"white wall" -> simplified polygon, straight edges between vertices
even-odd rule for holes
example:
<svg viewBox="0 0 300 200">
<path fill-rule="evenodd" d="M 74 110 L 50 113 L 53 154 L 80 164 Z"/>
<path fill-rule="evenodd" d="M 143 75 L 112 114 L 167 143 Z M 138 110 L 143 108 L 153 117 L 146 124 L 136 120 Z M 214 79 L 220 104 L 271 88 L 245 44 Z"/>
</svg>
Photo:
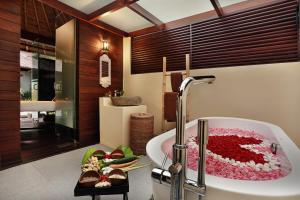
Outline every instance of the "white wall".
<svg viewBox="0 0 300 200">
<path fill-rule="evenodd" d="M 300 62 L 293 63 L 285 63 L 262 65 L 208 69 L 192 70 L 190 75 L 216 75 L 216 81 L 210 85 L 203 85 L 199 87 L 191 89 L 189 108 L 191 119 L 207 116 L 224 116 L 239 117 L 259 120 L 273 123 L 281 127 L 300 148 Z M 155 119 L 155 130 L 156 134 L 160 134 L 161 122 L 161 115 L 162 73 L 149 73 L 145 74 L 131 75 L 130 70 L 130 38 L 124 38 L 124 88 L 126 95 L 131 96 L 137 95 L 142 97 L 144 102 L 148 107 L 148 111 L 154 115 Z"/>
<path fill-rule="evenodd" d="M 20 87 L 23 92 L 27 92 L 28 90 L 30 93 L 31 87 L 31 70 L 27 71 L 20 71 L 20 76 L 21 74 L 20 81 Z"/>
</svg>

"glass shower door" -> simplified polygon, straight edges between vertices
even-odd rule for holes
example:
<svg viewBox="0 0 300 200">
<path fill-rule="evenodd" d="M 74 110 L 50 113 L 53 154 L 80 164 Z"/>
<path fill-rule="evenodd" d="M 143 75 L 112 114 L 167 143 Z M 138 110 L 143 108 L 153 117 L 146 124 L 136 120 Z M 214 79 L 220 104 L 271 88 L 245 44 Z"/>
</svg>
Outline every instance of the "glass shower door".
<svg viewBox="0 0 300 200">
<path fill-rule="evenodd" d="M 75 141 L 78 140 L 76 122 L 76 21 L 72 20 L 56 29 L 56 52 L 55 75 L 55 94 L 56 114 L 55 118 L 56 126 L 56 134 L 61 135 L 66 135 L 70 137 Z"/>
</svg>

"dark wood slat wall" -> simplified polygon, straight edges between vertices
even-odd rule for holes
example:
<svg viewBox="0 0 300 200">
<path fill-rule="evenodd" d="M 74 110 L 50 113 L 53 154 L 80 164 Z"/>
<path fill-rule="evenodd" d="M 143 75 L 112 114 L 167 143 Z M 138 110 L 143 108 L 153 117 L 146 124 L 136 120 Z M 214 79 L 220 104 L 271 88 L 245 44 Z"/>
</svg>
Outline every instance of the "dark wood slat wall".
<svg viewBox="0 0 300 200">
<path fill-rule="evenodd" d="M 167 70 L 182 70 L 185 68 L 184 55 L 187 53 L 191 54 L 191 68 L 195 69 L 215 67 L 238 66 L 244 65 L 274 63 L 295 61 L 299 60 L 298 40 L 297 17 L 297 0 L 287 0 L 278 3 L 226 16 L 221 18 L 217 18 L 170 30 L 163 31 L 147 35 L 132 38 L 132 74 L 141 73 L 158 72 L 162 71 L 162 57 L 167 55 Z"/>
<path fill-rule="evenodd" d="M 297 30 L 296 25 L 297 5 L 297 1 L 286 1 L 277 4 L 225 17 L 224 19 L 220 18 L 204 23 L 192 24 L 192 31 L 193 40 L 192 49 L 192 69 L 225 66 L 236 66 L 253 64 L 274 63 L 278 62 L 297 61 Z"/>
<path fill-rule="evenodd" d="M 21 22 L 20 17 L 21 0 L 1 0 L 0 3 L 0 168 L 14 164 L 20 161 L 20 122 L 19 118 L 20 114 L 20 105 L 19 101 L 20 95 L 20 69 L 19 58 L 20 26 Z"/>
<path fill-rule="evenodd" d="M 167 70 L 178 70 L 182 69 L 182 66 L 185 66 L 185 54 L 190 52 L 190 26 L 185 26 L 167 31 L 164 31 L 140 37 L 133 38 L 132 43 L 132 72 L 133 74 L 149 72 L 153 72 L 162 71 L 162 57 L 167 56 Z"/>
<path fill-rule="evenodd" d="M 300 1 L 298 1 L 298 25 L 297 23 L 298 27 L 298 57 L 300 61 Z"/>
<path fill-rule="evenodd" d="M 80 145 L 85 146 L 91 144 L 99 143 L 99 97 L 103 96 L 110 91 L 119 90 L 123 88 L 123 37 L 116 35 L 104 30 L 101 30 L 83 22 L 78 22 L 78 35 L 79 39 L 78 44 L 78 56 L 79 54 L 78 63 L 79 71 L 78 75 L 79 99 L 79 139 Z M 99 59 L 102 42 L 101 44 L 102 39 L 107 40 L 110 48 L 109 55 L 111 59 L 111 64 L 112 84 L 109 88 L 104 88 L 99 85 Z"/>
</svg>

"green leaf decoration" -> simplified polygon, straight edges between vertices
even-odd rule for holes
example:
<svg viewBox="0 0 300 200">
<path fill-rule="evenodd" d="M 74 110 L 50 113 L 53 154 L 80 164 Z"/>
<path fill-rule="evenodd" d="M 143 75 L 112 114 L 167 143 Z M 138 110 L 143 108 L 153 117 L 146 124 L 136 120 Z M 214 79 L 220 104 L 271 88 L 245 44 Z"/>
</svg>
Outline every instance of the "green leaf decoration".
<svg viewBox="0 0 300 200">
<path fill-rule="evenodd" d="M 120 145 L 117 149 L 119 149 L 123 151 L 125 157 L 130 157 L 134 156 L 134 154 L 131 148 L 127 146 Z"/>
<path fill-rule="evenodd" d="M 85 153 L 82 159 L 81 165 L 82 164 L 83 165 L 87 163 L 89 159 L 93 154 L 96 150 L 96 148 L 89 148 Z"/>
<path fill-rule="evenodd" d="M 107 167 L 108 166 L 103 160 L 99 160 L 98 163 L 101 170 L 103 167 Z"/>
</svg>

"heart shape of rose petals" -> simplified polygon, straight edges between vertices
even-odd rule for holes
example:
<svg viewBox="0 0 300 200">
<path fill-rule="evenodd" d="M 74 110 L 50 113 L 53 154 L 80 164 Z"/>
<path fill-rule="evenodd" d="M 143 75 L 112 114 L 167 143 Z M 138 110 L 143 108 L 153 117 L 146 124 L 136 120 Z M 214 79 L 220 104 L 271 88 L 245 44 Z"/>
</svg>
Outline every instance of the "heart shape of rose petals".
<svg viewBox="0 0 300 200">
<path fill-rule="evenodd" d="M 240 137 L 236 135 L 226 135 L 224 136 L 209 136 L 209 140 L 208 142 L 207 149 L 211 151 L 211 152 L 221 156 L 224 158 L 235 159 L 233 160 L 247 163 L 246 162 L 254 161 L 256 165 L 257 164 L 260 163 L 260 164 L 264 164 L 268 162 L 264 160 L 264 155 L 260 153 L 258 154 L 248 149 L 242 147 L 241 145 L 256 145 L 262 143 L 262 140 L 257 139 L 252 137 Z M 196 137 L 196 141 L 198 145 L 197 139 Z"/>
</svg>

